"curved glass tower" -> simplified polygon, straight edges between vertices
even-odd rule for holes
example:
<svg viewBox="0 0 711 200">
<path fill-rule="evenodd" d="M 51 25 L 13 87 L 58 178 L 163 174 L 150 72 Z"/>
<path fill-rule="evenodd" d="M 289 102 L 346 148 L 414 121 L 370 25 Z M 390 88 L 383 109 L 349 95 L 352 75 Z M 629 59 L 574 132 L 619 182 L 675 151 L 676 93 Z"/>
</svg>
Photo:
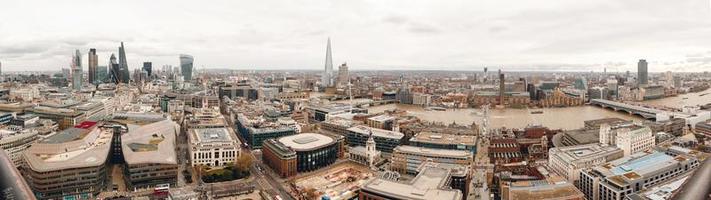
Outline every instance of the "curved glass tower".
<svg viewBox="0 0 711 200">
<path fill-rule="evenodd" d="M 184 81 L 189 81 L 192 79 L 193 63 L 194 60 L 192 56 L 185 54 L 181 54 L 180 56 L 180 60 L 181 74 L 183 75 L 184 79 Z"/>
</svg>

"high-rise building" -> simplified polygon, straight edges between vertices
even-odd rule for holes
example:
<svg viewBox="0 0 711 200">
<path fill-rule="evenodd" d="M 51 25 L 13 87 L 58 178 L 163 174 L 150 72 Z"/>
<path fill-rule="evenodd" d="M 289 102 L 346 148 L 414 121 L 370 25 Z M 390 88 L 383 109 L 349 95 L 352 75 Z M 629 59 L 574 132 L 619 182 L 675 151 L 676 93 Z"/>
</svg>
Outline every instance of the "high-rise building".
<svg viewBox="0 0 711 200">
<path fill-rule="evenodd" d="M 180 60 L 180 64 L 181 74 L 183 75 L 184 79 L 184 81 L 188 81 L 192 80 L 193 64 L 194 60 L 193 56 L 185 54 L 181 54 L 179 58 Z"/>
<path fill-rule="evenodd" d="M 116 84 L 122 82 L 121 75 L 120 67 L 118 63 L 114 54 L 111 54 L 110 59 L 109 65 L 110 77 L 110 81 Z"/>
<path fill-rule="evenodd" d="M 96 53 L 96 49 L 92 48 L 91 48 L 88 54 L 88 79 L 89 83 L 93 84 L 97 84 L 99 82 L 97 76 L 98 59 L 98 55 Z"/>
<path fill-rule="evenodd" d="M 152 74 L 152 63 L 150 62 L 144 62 L 143 65 L 143 71 L 147 72 L 148 77 L 150 77 Z"/>
<path fill-rule="evenodd" d="M 347 85 L 349 82 L 349 76 L 348 67 L 345 62 L 343 64 L 339 66 L 338 77 L 337 76 L 339 86 L 347 86 Z"/>
<path fill-rule="evenodd" d="M 499 105 L 503 105 L 504 103 L 505 85 L 505 77 L 504 73 L 501 72 L 501 70 L 499 70 Z"/>
<path fill-rule="evenodd" d="M 123 42 L 121 42 L 121 46 L 119 48 L 119 71 L 118 69 L 119 78 L 120 82 L 125 83 L 129 83 L 130 77 L 130 73 L 128 67 L 125 50 Z"/>
<path fill-rule="evenodd" d="M 0 76 L 2 73 L 2 64 L 0 61 Z"/>
<path fill-rule="evenodd" d="M 81 55 L 79 50 L 77 49 L 73 57 L 72 62 L 72 85 L 73 89 L 78 91 L 81 90 L 81 85 L 83 77 L 82 71 L 81 60 Z"/>
<path fill-rule="evenodd" d="M 331 45 L 330 38 L 328 38 L 327 45 L 326 53 L 325 66 L 324 73 L 323 73 L 321 82 L 323 87 L 332 87 L 333 85 L 333 64 L 331 52 Z"/>
<path fill-rule="evenodd" d="M 108 71 L 107 66 L 99 66 L 97 67 L 95 84 L 99 84 L 104 83 L 107 81 L 108 77 Z"/>
<path fill-rule="evenodd" d="M 638 75 L 637 79 L 638 87 L 640 87 L 644 86 L 648 84 L 648 64 L 646 60 L 642 59 L 640 59 L 638 63 Z"/>
</svg>

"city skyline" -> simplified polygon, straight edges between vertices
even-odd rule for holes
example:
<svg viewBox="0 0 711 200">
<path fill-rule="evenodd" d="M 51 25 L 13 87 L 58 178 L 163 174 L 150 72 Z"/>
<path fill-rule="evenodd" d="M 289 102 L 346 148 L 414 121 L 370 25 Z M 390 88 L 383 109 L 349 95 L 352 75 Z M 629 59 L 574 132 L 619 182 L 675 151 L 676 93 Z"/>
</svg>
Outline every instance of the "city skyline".
<svg viewBox="0 0 711 200">
<path fill-rule="evenodd" d="M 638 59 L 649 60 L 648 72 L 694 72 L 707 70 L 711 62 L 711 39 L 705 36 L 711 34 L 711 9 L 708 1 L 673 2 L 656 0 L 652 1 L 600 1 L 583 3 L 559 1 L 544 5 L 521 2 L 505 9 L 500 8 L 512 2 L 429 2 L 397 3 L 371 2 L 329 2 L 298 5 L 291 2 L 269 1 L 259 5 L 229 2 L 193 6 L 187 2 L 84 2 L 65 3 L 48 1 L 8 2 L 0 16 L 9 19 L 0 23 L 5 32 L 0 32 L 0 58 L 4 71 L 34 71 L 57 70 L 69 66 L 73 49 L 86 51 L 96 48 L 99 63 L 107 63 L 110 53 L 118 54 L 116 47 L 123 40 L 128 47 L 126 54 L 129 69 L 139 69 L 145 61 L 158 65 L 179 65 L 179 54 L 189 54 L 199 58 L 194 68 L 261 69 L 299 69 L 316 70 L 323 69 L 323 41 L 330 36 L 337 53 L 332 57 L 335 63 L 348 62 L 352 70 L 394 69 L 399 70 L 451 70 L 479 71 L 484 67 L 509 71 L 602 71 L 605 67 L 609 73 L 635 72 Z M 125 10 L 125 15 L 91 17 L 105 10 Z M 174 10 L 156 16 L 156 9 Z M 74 11 L 87 13 L 80 15 L 68 15 Z M 44 7 L 32 7 L 40 2 Z"/>
</svg>

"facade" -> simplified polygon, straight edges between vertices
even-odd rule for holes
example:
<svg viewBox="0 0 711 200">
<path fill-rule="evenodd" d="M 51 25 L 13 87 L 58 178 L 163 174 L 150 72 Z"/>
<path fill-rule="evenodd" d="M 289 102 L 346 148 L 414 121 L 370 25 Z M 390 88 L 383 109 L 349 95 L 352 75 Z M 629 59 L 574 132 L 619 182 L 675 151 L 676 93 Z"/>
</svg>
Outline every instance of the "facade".
<svg viewBox="0 0 711 200">
<path fill-rule="evenodd" d="M 600 124 L 599 141 L 602 144 L 613 145 L 623 150 L 625 156 L 648 150 L 655 145 L 655 139 L 654 135 L 649 127 L 631 123 L 622 123 L 615 126 L 611 126 L 607 124 Z"/>
<path fill-rule="evenodd" d="M 77 91 L 81 90 L 83 78 L 83 75 L 81 61 L 81 55 L 78 49 L 76 51 L 73 57 L 72 64 L 72 88 Z"/>
<path fill-rule="evenodd" d="M 96 49 L 92 48 L 89 50 L 88 57 L 88 79 L 89 83 L 94 84 L 98 84 L 99 80 L 97 73 L 98 65 L 98 56 L 96 53 Z"/>
<path fill-rule="evenodd" d="M 263 155 L 263 160 L 279 174 L 285 177 L 294 175 L 298 172 L 304 172 L 313 171 L 332 164 L 338 159 L 341 150 L 340 146 L 343 141 L 326 135 L 313 133 L 302 133 L 300 134 L 287 136 L 276 139 L 269 139 L 264 142 Z M 295 165 L 291 164 L 295 161 Z"/>
<path fill-rule="evenodd" d="M 421 164 L 429 161 L 438 163 L 459 165 L 466 166 L 470 165 L 473 161 L 473 155 L 470 151 L 456 150 L 434 149 L 421 147 L 417 147 L 405 145 L 402 145 L 395 148 L 391 158 L 390 170 L 398 172 L 402 174 L 415 174 L 417 169 Z"/>
<path fill-rule="evenodd" d="M 359 126 L 352 127 L 348 129 L 348 134 L 346 137 L 346 141 L 349 146 L 365 146 L 368 139 L 372 136 L 376 143 L 376 150 L 386 153 L 392 153 L 395 148 L 402 143 L 404 136 L 405 135 L 399 132 L 391 131 L 369 127 L 362 125 L 357 125 Z"/>
<path fill-rule="evenodd" d="M 248 100 L 255 100 L 259 98 L 259 92 L 257 89 L 247 86 L 223 86 L 225 87 L 220 87 L 218 92 L 219 96 L 219 98 L 223 98 L 226 96 L 230 98 L 230 99 L 234 99 L 238 97 L 242 97 Z"/>
<path fill-rule="evenodd" d="M 469 151 L 475 154 L 477 145 L 477 137 L 473 135 L 460 135 L 441 133 L 436 133 L 424 131 L 417 134 L 409 140 L 409 145 L 423 147 L 438 149 L 461 150 Z"/>
<path fill-rule="evenodd" d="M 648 64 L 646 60 L 642 59 L 641 58 L 638 62 L 638 74 L 637 79 L 638 87 L 642 87 L 648 84 Z"/>
<path fill-rule="evenodd" d="M 119 48 L 119 60 L 117 68 L 117 72 L 119 80 L 120 83 L 124 83 L 128 84 L 130 80 L 130 75 L 129 68 L 127 62 L 125 50 L 123 42 L 121 42 L 121 46 Z"/>
<path fill-rule="evenodd" d="M 49 119 L 54 121 L 58 124 L 60 129 L 63 129 L 71 127 L 80 122 L 85 120 L 86 118 L 84 113 L 73 109 L 61 108 L 53 108 L 45 106 L 37 106 L 27 110 L 28 112 L 37 116 L 41 119 Z"/>
<path fill-rule="evenodd" d="M 642 152 L 609 162 L 600 166 L 585 169 L 581 171 L 580 180 L 578 183 L 578 187 L 585 195 L 587 199 L 594 200 L 620 200 L 624 199 L 629 195 L 639 191 L 645 188 L 650 188 L 672 178 L 676 177 L 692 170 L 700 164 L 696 158 L 682 155 L 671 156 L 659 151 L 654 151 L 650 152 Z"/>
<path fill-rule="evenodd" d="M 194 59 L 191 55 L 181 54 L 179 58 L 180 62 L 181 72 L 184 81 L 188 81 L 188 82 L 192 80 L 193 72 L 193 65 Z"/>
<path fill-rule="evenodd" d="M 387 130 L 393 130 L 394 123 L 396 118 L 388 115 L 379 115 L 377 116 L 371 117 L 366 119 L 366 124 L 370 127 Z"/>
<path fill-rule="evenodd" d="M 343 64 L 339 66 L 338 71 L 337 82 L 339 87 L 346 87 L 349 83 L 349 76 L 348 67 L 345 62 Z"/>
<path fill-rule="evenodd" d="M 142 71 L 143 71 L 147 72 L 147 76 L 148 76 L 150 80 L 150 76 L 151 77 L 153 73 L 152 66 L 152 62 L 144 62 L 143 65 Z"/>
<path fill-rule="evenodd" d="M 333 87 L 333 63 L 331 53 L 331 45 L 330 38 L 328 38 L 327 45 L 325 62 L 325 66 L 324 71 L 321 78 L 321 83 L 322 87 Z"/>
<path fill-rule="evenodd" d="M 123 81 L 121 78 L 120 66 L 119 65 L 114 54 L 111 54 L 108 65 L 109 75 L 110 79 L 109 77 L 110 82 L 117 84 Z"/>
<path fill-rule="evenodd" d="M 153 123 L 139 127 L 120 136 L 122 145 L 122 154 L 126 163 L 124 170 L 124 175 L 127 179 L 127 186 L 131 189 L 148 188 L 152 188 L 158 185 L 167 184 L 171 186 L 177 186 L 178 164 L 176 150 L 176 138 L 179 131 L 179 125 L 170 120 L 164 120 L 162 121 Z"/>
<path fill-rule="evenodd" d="M 376 149 L 376 144 L 372 136 L 370 136 L 367 142 L 365 147 L 361 146 L 350 148 L 349 155 L 349 159 L 353 161 L 369 167 L 374 168 L 376 163 L 380 161 L 381 157 L 381 152 Z"/>
<path fill-rule="evenodd" d="M 33 145 L 23 153 L 23 158 L 26 165 L 23 169 L 25 178 L 39 200 L 40 199 L 85 199 L 94 198 L 99 192 L 104 190 L 108 182 L 105 165 L 108 157 L 112 132 L 100 129 L 98 123 L 87 121 L 51 136 Z"/>
<path fill-rule="evenodd" d="M 477 106 L 489 104 L 494 105 L 492 104 L 511 105 L 528 105 L 531 101 L 530 94 L 525 92 L 507 92 L 499 93 L 488 91 L 480 91 L 475 93 L 471 99 L 471 104 Z"/>
<path fill-rule="evenodd" d="M 547 180 L 526 181 L 508 182 L 501 186 L 501 200 L 533 199 L 538 200 L 585 200 L 584 194 L 570 182 L 566 182 L 562 177 L 553 176 L 546 179 Z"/>
<path fill-rule="evenodd" d="M 549 149 L 548 156 L 548 165 L 549 169 L 571 182 L 578 181 L 581 169 L 597 166 L 616 159 L 622 158 L 624 154 L 622 150 L 619 148 L 612 146 L 596 143 L 594 144 L 590 144 L 562 147 L 557 147 Z"/>
<path fill-rule="evenodd" d="M 190 144 L 189 151 L 190 157 L 191 155 L 192 166 L 204 165 L 213 167 L 216 166 L 224 166 L 230 163 L 233 163 L 239 155 L 239 139 L 235 137 L 225 128 L 200 128 L 189 130 L 188 139 Z"/>
<path fill-rule="evenodd" d="M 708 121 L 697 123 L 695 127 L 696 132 L 708 136 L 706 137 L 711 137 L 711 120 L 706 120 Z"/>
<path fill-rule="evenodd" d="M 372 200 L 397 199 L 420 200 L 459 200 L 464 198 L 463 192 L 457 189 L 453 189 L 453 184 L 462 182 L 466 185 L 464 181 L 462 181 L 462 177 L 467 177 L 468 170 L 458 170 L 457 168 L 439 167 L 435 164 L 425 164 L 418 172 L 417 176 L 409 182 L 400 182 L 393 180 L 381 178 L 376 178 L 371 180 L 362 186 L 357 199 Z"/>
<path fill-rule="evenodd" d="M 38 135 L 37 131 L 33 130 L 12 131 L 10 130 L 2 129 L 0 132 L 0 149 L 5 150 L 15 166 L 21 166 L 22 162 L 22 153 L 27 149 L 38 139 Z"/>
</svg>

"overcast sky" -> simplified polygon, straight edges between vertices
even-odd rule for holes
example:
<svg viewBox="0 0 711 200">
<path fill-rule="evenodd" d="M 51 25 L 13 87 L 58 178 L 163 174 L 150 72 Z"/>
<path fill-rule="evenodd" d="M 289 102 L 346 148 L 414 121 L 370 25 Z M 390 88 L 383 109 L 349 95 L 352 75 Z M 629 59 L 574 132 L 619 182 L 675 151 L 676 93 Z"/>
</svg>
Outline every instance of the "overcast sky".
<svg viewBox="0 0 711 200">
<path fill-rule="evenodd" d="M 326 41 L 331 36 L 334 66 L 346 61 L 352 70 L 379 69 L 425 69 L 480 70 L 485 66 L 513 71 L 528 70 L 548 70 L 601 71 L 604 66 L 610 72 L 636 71 L 636 61 L 643 58 L 649 61 L 649 71 L 711 71 L 711 7 L 708 0 L 536 0 L 461 0 L 429 1 L 407 0 L 397 1 L 367 0 L 306 1 L 281 0 L 238 1 L 126 0 L 105 1 L 99 0 L 45 1 L 29 0 L 3 1 L 0 6 L 0 60 L 3 71 L 54 70 L 69 66 L 71 54 L 78 48 L 84 55 L 84 64 L 88 48 L 98 48 L 100 65 L 106 65 L 109 55 L 117 52 L 120 41 L 124 41 L 130 68 L 137 68 L 145 61 L 153 61 L 153 66 L 178 65 L 180 53 L 194 55 L 196 67 L 243 69 L 322 69 L 324 65 Z"/>
</svg>

